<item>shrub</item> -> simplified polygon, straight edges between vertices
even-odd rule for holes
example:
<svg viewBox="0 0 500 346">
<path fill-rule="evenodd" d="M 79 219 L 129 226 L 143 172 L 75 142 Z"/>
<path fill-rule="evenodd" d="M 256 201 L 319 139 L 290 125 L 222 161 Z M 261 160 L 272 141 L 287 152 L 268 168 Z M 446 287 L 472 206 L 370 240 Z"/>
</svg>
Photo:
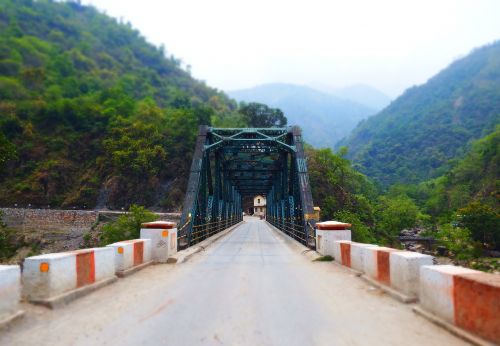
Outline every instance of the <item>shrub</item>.
<svg viewBox="0 0 500 346">
<path fill-rule="evenodd" d="M 437 240 L 445 246 L 450 252 L 451 250 L 453 256 L 460 260 L 468 259 L 480 256 L 480 252 L 478 249 L 471 236 L 471 232 L 465 228 L 455 227 L 451 225 L 442 225 L 439 229 L 436 235 Z"/>
<path fill-rule="evenodd" d="M 101 245 L 105 245 L 124 240 L 137 239 L 140 235 L 140 231 L 141 223 L 157 220 L 157 218 L 155 214 L 147 210 L 143 206 L 131 205 L 128 214 L 120 215 L 116 221 L 106 224 L 103 228 L 103 232 L 100 241 Z"/>
<path fill-rule="evenodd" d="M 357 215 L 351 212 L 347 211 L 339 211 L 334 214 L 334 219 L 343 222 L 350 223 L 352 226 L 351 230 L 352 232 L 352 240 L 357 242 L 366 243 L 375 243 L 376 241 L 375 237 L 373 233 L 368 226 L 367 226 L 361 221 Z"/>
<path fill-rule="evenodd" d="M 0 210 L 0 259 L 8 259 L 14 255 L 17 249 L 15 245 L 14 238 L 14 232 L 6 227 L 2 220 L 3 214 Z"/>
<path fill-rule="evenodd" d="M 460 224 L 467 228 L 471 231 L 471 237 L 475 240 L 480 242 L 484 245 L 489 245 L 494 248 L 500 248 L 500 214 L 489 206 L 476 201 L 471 203 L 464 208 L 458 210 L 460 220 Z"/>
</svg>

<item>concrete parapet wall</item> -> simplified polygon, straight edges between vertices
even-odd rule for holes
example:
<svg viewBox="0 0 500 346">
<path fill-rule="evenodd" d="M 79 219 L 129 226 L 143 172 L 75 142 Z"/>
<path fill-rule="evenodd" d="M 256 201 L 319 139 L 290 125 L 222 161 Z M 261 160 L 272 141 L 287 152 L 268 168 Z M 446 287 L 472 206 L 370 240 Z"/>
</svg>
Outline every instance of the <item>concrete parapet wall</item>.
<svg viewBox="0 0 500 346">
<path fill-rule="evenodd" d="M 316 251 L 325 256 L 327 255 L 331 256 L 335 256 L 335 252 L 334 247 L 336 241 L 345 240 L 351 241 L 351 230 L 328 230 L 316 229 Z"/>
<path fill-rule="evenodd" d="M 422 265 L 433 265 L 433 260 L 432 256 L 422 254 L 414 252 L 405 251 L 369 244 L 365 244 L 347 241 L 336 241 L 334 247 L 334 252 L 335 260 L 341 264 L 362 273 L 365 273 L 367 278 L 375 280 L 379 283 L 393 288 L 399 292 L 396 296 L 401 300 L 405 302 L 415 301 L 418 297 L 419 277 L 419 270 Z"/>
<path fill-rule="evenodd" d="M 363 248 L 370 247 L 376 247 L 379 245 L 370 244 L 358 243 L 354 243 L 354 241 L 351 245 L 350 251 L 351 261 L 351 268 L 357 271 L 364 273 L 364 262 L 363 258 L 364 253 Z"/>
<path fill-rule="evenodd" d="M 365 253 L 363 255 L 364 269 L 364 273 L 369 277 L 376 280 L 381 283 L 386 285 L 390 285 L 391 280 L 390 271 L 391 264 L 389 258 L 391 252 L 402 251 L 400 250 L 384 247 L 365 247 L 361 250 Z"/>
<path fill-rule="evenodd" d="M 115 254 L 115 268 L 117 272 L 120 272 L 131 268 L 152 261 L 152 243 L 151 239 L 137 239 L 133 240 L 119 242 L 111 244 L 106 247 L 112 247 Z"/>
<path fill-rule="evenodd" d="M 115 263 L 114 252 L 112 248 L 94 248 L 67 252 L 48 254 L 25 258 L 22 277 L 23 283 L 23 296 L 30 301 L 35 301 L 49 299 L 84 286 L 93 284 L 103 280 L 113 278 L 115 274 Z"/>
<path fill-rule="evenodd" d="M 390 285 L 397 290 L 409 297 L 418 298 L 419 290 L 420 267 L 424 265 L 433 265 L 433 257 L 429 255 L 406 251 L 391 252 L 389 260 L 390 264 Z"/>
<path fill-rule="evenodd" d="M 455 325 L 494 343 L 500 343 L 500 276 L 460 267 L 449 265 L 436 265 L 434 266 L 421 266 L 420 271 L 420 301 L 422 308 Z"/>
<path fill-rule="evenodd" d="M 350 267 L 351 267 L 351 246 L 354 243 L 348 240 L 341 240 L 339 241 L 335 241 L 333 245 L 334 251 L 334 257 L 335 261 L 345 266 Z"/>
<path fill-rule="evenodd" d="M 140 231 L 140 235 L 141 239 L 151 239 L 152 255 L 153 262 L 161 263 L 166 263 L 169 257 L 177 253 L 177 228 L 173 228 L 173 224 L 166 223 L 162 226 L 161 221 L 149 223 L 143 225 Z M 149 228 L 151 227 L 158 227 L 156 228 Z"/>
<path fill-rule="evenodd" d="M 17 265 L 0 265 L 0 321 L 7 319 L 18 312 L 18 306 L 21 295 L 20 267 Z"/>
</svg>

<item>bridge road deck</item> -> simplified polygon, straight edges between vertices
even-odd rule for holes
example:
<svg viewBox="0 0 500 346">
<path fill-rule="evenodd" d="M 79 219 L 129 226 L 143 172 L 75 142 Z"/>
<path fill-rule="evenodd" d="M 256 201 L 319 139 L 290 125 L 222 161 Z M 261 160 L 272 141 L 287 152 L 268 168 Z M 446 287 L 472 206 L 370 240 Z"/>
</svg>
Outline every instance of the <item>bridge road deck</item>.
<svg viewBox="0 0 500 346">
<path fill-rule="evenodd" d="M 266 222 L 249 218 L 234 230 L 184 263 L 173 265 L 156 265 L 93 293 L 61 309 L 52 311 L 41 307 L 25 306 L 29 311 L 25 318 L 17 322 L 9 329 L 0 332 L 0 345 L 248 345 L 464 345 L 464 342 L 412 312 L 410 306 L 402 304 L 390 298 L 340 267 L 328 262 L 313 262 L 282 236 L 270 228 Z"/>
</svg>

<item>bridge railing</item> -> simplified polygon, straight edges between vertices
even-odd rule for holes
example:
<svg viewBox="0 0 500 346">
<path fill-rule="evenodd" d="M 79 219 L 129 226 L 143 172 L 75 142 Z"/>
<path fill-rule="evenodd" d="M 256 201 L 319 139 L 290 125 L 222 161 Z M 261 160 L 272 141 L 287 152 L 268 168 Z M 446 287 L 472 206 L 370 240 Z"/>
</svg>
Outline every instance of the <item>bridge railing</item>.
<svg viewBox="0 0 500 346">
<path fill-rule="evenodd" d="M 192 231 L 190 235 L 186 234 L 186 233 L 180 236 L 179 239 L 184 239 L 187 244 L 187 237 L 189 237 L 189 244 L 194 244 L 199 242 L 240 222 L 243 217 L 233 216 L 226 219 L 219 220 L 195 225 L 192 227 Z"/>
<path fill-rule="evenodd" d="M 271 216 L 267 216 L 267 221 L 277 228 L 284 232 L 286 234 L 292 237 L 303 244 L 307 244 L 307 235 L 303 225 L 294 221 L 296 220 L 292 218 L 284 218 L 284 219 Z"/>
</svg>

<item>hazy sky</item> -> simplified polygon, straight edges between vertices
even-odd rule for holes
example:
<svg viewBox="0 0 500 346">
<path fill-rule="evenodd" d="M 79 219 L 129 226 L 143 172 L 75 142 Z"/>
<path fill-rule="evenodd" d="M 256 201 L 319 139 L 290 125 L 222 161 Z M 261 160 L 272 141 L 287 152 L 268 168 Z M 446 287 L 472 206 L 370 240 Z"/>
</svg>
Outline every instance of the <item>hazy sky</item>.
<svg viewBox="0 0 500 346">
<path fill-rule="evenodd" d="M 167 51 L 191 66 L 192 76 L 206 81 L 209 85 L 225 90 L 239 89 L 270 82 L 286 82 L 300 84 L 319 83 L 334 86 L 342 86 L 360 83 L 371 85 L 394 97 L 410 86 L 422 83 L 457 58 L 464 56 L 472 49 L 500 38 L 500 0 L 418 0 L 413 1 L 395 0 L 358 1 L 352 0 L 335 1 L 331 0 L 254 0 L 250 1 L 222 0 L 82 0 L 87 4 L 91 4 L 111 15 L 130 22 L 151 42 L 157 45 L 163 43 Z"/>
</svg>

